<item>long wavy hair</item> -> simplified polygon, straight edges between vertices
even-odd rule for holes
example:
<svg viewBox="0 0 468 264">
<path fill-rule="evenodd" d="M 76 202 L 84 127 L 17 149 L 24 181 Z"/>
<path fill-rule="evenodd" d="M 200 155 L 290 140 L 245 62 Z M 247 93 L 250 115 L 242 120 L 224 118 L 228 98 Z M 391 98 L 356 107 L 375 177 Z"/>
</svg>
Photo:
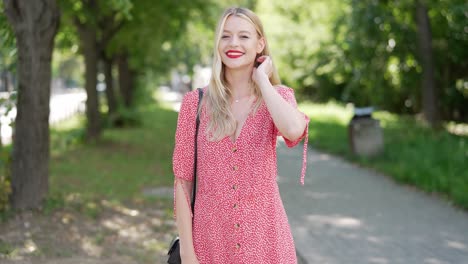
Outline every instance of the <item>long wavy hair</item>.
<svg viewBox="0 0 468 264">
<path fill-rule="evenodd" d="M 230 105 L 230 100 L 232 97 L 232 92 L 226 79 L 225 72 L 225 65 L 222 63 L 221 56 L 218 49 L 225 23 L 228 17 L 232 16 L 236 16 L 244 19 L 253 25 L 256 30 L 258 39 L 263 38 L 266 46 L 258 56 L 266 55 L 271 57 L 268 43 L 264 32 L 262 23 L 256 14 L 247 8 L 233 7 L 225 10 L 218 23 L 216 31 L 212 69 L 211 77 L 206 96 L 206 103 L 209 119 L 207 129 L 209 140 L 216 141 L 220 140 L 226 136 L 235 134 L 237 123 L 231 110 Z M 262 95 L 259 87 L 251 79 L 250 81 L 254 89 L 253 94 L 258 98 L 253 108 L 255 112 L 263 101 Z M 277 85 L 281 83 L 276 68 L 273 63 L 273 70 L 269 79 L 272 85 Z"/>
</svg>

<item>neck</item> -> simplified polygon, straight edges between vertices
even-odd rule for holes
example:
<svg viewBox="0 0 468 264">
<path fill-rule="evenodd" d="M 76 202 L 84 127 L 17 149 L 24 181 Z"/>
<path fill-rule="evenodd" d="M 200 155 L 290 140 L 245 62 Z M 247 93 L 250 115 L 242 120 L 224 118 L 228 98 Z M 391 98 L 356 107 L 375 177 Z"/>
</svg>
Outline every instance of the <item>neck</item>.
<svg viewBox="0 0 468 264">
<path fill-rule="evenodd" d="M 226 69 L 225 73 L 226 79 L 229 84 L 231 90 L 231 94 L 233 98 L 240 98 L 251 95 L 253 91 L 251 76 L 252 70 L 250 67 L 245 69 L 238 69 L 234 70 L 230 69 L 230 70 Z"/>
</svg>

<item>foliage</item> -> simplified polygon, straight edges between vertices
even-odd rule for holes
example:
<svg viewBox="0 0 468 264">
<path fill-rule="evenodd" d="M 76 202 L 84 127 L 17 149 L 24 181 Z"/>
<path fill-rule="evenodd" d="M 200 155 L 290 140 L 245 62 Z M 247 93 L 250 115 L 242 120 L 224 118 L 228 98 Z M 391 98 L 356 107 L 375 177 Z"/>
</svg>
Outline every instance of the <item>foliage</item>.
<svg viewBox="0 0 468 264">
<path fill-rule="evenodd" d="M 318 101 L 326 101 L 332 98 L 344 102 L 351 102 L 358 106 L 371 105 L 398 113 L 419 113 L 421 109 L 421 75 L 420 54 L 417 37 L 418 33 L 414 16 L 415 11 L 414 2 L 409 0 L 389 1 L 360 1 L 356 0 L 336 1 L 314 1 L 293 0 L 287 1 L 260 1 L 258 9 L 264 19 L 266 29 L 271 35 L 270 39 L 277 59 L 282 79 L 288 84 L 299 89 L 301 94 Z M 433 50 L 436 66 L 436 79 L 440 101 L 439 110 L 445 119 L 467 121 L 468 88 L 468 52 L 466 48 L 468 44 L 468 35 L 466 31 L 467 3 L 461 0 L 447 1 L 428 1 L 433 39 Z"/>
<path fill-rule="evenodd" d="M 329 42 L 332 38 L 332 25 L 337 16 L 344 12 L 345 4 L 341 1 L 332 0 L 327 2 L 319 1 L 310 1 L 294 0 L 289 1 L 259 1 L 257 8 L 257 12 L 262 20 L 272 52 L 282 80 L 288 85 L 298 90 L 303 94 L 315 99 L 319 98 L 317 92 L 321 91 L 319 79 L 313 69 L 320 66 L 320 57 L 316 55 L 324 50 L 323 42 Z M 329 71 L 329 67 L 324 67 L 319 71 L 324 72 Z M 332 65 L 337 64 L 330 57 L 328 62 Z M 336 76 L 337 81 L 342 82 L 344 77 Z M 311 87 L 316 88 L 312 92 Z"/>
<path fill-rule="evenodd" d="M 0 149 L 0 167 L 1 171 L 0 176 L 0 214 L 5 212 L 10 209 L 9 198 L 12 192 L 11 185 L 10 165 L 11 163 L 11 147 L 4 147 Z"/>
<path fill-rule="evenodd" d="M 84 87 L 84 80 L 83 76 L 84 68 L 83 60 L 79 53 L 79 38 L 77 35 L 75 27 L 71 24 L 70 19 L 67 15 L 62 15 L 62 22 L 56 36 L 52 64 L 52 76 L 56 79 L 62 79 L 66 87 Z"/>
<path fill-rule="evenodd" d="M 132 8 L 130 12 L 131 17 L 125 21 L 120 29 L 112 40 L 107 49 L 107 53 L 114 54 L 125 52 L 130 55 L 130 64 L 133 70 L 141 71 L 149 66 L 159 71 L 158 67 L 170 67 L 169 63 L 160 60 L 160 56 L 163 51 L 162 46 L 165 41 L 171 41 L 177 38 L 185 29 L 186 20 L 190 19 L 191 10 L 201 7 L 201 1 L 184 1 L 180 2 L 168 1 L 161 1 L 133 0 L 132 3 Z"/>
<path fill-rule="evenodd" d="M 62 80 L 65 87 L 71 88 L 82 87 L 84 86 L 84 82 L 82 73 L 84 72 L 84 66 L 82 58 L 77 53 L 77 46 L 73 45 L 71 49 L 55 49 L 54 52 L 52 64 L 52 74 L 53 78 Z"/>
<path fill-rule="evenodd" d="M 163 33 L 166 39 L 160 40 L 152 38 L 149 48 L 137 48 L 145 53 L 146 65 L 153 69 L 155 73 L 159 74 L 165 77 L 169 71 L 173 69 L 184 74 L 193 74 L 194 65 L 211 66 L 211 61 L 213 54 L 215 26 L 218 20 L 225 8 L 232 6 L 245 6 L 254 9 L 257 2 L 256 0 L 237 0 L 233 1 L 221 0 L 217 1 L 205 1 L 195 2 L 188 6 L 194 6 L 187 15 L 180 14 L 183 22 L 178 30 L 169 34 Z M 172 19 L 178 19 L 173 14 Z M 172 34 L 174 38 L 167 38 Z M 174 31 L 172 28 L 168 31 Z"/>
<path fill-rule="evenodd" d="M 78 23 L 89 24 L 98 28 L 101 19 L 104 17 L 109 16 L 113 19 L 120 21 L 126 20 L 132 18 L 130 13 L 133 7 L 132 0 L 120 0 L 100 1 L 90 0 L 92 1 L 82 0 L 74 0 L 70 1 L 66 0 L 59 0 L 60 7 L 64 14 L 65 21 L 69 23 Z"/>
<path fill-rule="evenodd" d="M 85 142 L 85 119 L 83 115 L 78 115 L 78 114 L 68 119 L 58 122 L 57 124 L 51 125 L 50 133 L 51 141 L 50 150 L 51 148 L 51 157 L 55 157 L 61 155 L 64 153 L 81 145 Z"/>
<path fill-rule="evenodd" d="M 17 54 L 16 46 L 16 42 L 14 34 L 5 14 L 3 1 L 0 1 L 0 73 L 5 70 L 14 72 L 16 69 L 16 52 Z"/>
<path fill-rule="evenodd" d="M 3 213 L 7 212 L 10 208 L 10 197 L 12 192 L 11 185 L 11 172 L 10 168 L 11 164 L 11 146 L 0 146 L 0 219 Z M 0 98 L 0 114 L 4 120 L 7 120 L 10 114 L 16 103 L 17 95 L 16 93 L 12 93 L 8 98 Z M 10 119 L 11 123 L 9 124 L 3 124 L 12 126 L 14 122 Z"/>
<path fill-rule="evenodd" d="M 79 24 L 93 28 L 96 32 L 100 55 L 104 54 L 110 59 L 123 55 L 128 58 L 131 73 L 140 79 L 147 80 L 145 75 L 149 73 L 154 76 L 167 74 L 173 67 L 180 67 L 186 69 L 196 61 L 199 54 L 194 44 L 190 50 L 188 42 L 182 39 L 189 23 L 193 17 L 199 17 L 199 22 L 204 19 L 202 9 L 210 5 L 210 1 L 168 1 L 131 0 L 102 2 L 103 1 L 94 1 L 74 0 L 76 1 L 61 1 L 64 12 L 64 30 L 73 34 L 63 34 L 62 43 L 72 46 L 77 45 L 67 40 L 73 39 L 77 40 L 75 26 Z M 119 113 L 124 114 L 123 118 L 132 121 L 135 116 L 132 109 L 125 109 L 121 107 Z M 145 85 L 138 79 L 134 85 L 137 94 L 145 93 Z M 75 38 L 69 37 L 74 34 Z M 198 36 L 197 32 L 193 36 Z"/>
<path fill-rule="evenodd" d="M 8 179 L 4 176 L 0 176 L 0 212 L 3 212 L 9 209 L 9 197 L 11 194 L 11 183 L 9 179 Z"/>
</svg>

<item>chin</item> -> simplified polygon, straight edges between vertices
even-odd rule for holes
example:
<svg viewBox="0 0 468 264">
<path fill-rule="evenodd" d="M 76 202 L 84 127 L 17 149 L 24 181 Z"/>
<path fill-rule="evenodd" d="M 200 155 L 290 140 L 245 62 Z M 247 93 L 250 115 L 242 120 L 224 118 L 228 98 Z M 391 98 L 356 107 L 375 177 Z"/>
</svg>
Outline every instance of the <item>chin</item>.
<svg viewBox="0 0 468 264">
<path fill-rule="evenodd" d="M 250 67 L 253 64 L 243 64 L 227 63 L 222 63 L 224 64 L 226 68 L 233 69 L 242 69 Z"/>
</svg>

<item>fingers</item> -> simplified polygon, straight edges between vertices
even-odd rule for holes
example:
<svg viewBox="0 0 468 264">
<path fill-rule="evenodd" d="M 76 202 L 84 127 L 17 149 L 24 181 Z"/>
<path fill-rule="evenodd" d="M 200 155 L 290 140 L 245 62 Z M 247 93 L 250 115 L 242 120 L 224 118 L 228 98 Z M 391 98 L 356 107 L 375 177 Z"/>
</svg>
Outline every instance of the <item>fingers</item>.
<svg viewBox="0 0 468 264">
<path fill-rule="evenodd" d="M 257 58 L 257 62 L 262 63 L 266 60 L 269 59 L 269 56 L 264 55 L 262 56 L 261 56 Z"/>
<path fill-rule="evenodd" d="M 272 73 L 272 61 L 270 57 L 265 55 L 258 58 L 257 57 L 257 62 L 261 64 L 258 67 L 258 69 L 260 69 L 264 72 L 270 77 Z"/>
<path fill-rule="evenodd" d="M 257 62 L 261 63 L 264 62 L 267 56 L 261 56 L 257 58 Z"/>
</svg>

